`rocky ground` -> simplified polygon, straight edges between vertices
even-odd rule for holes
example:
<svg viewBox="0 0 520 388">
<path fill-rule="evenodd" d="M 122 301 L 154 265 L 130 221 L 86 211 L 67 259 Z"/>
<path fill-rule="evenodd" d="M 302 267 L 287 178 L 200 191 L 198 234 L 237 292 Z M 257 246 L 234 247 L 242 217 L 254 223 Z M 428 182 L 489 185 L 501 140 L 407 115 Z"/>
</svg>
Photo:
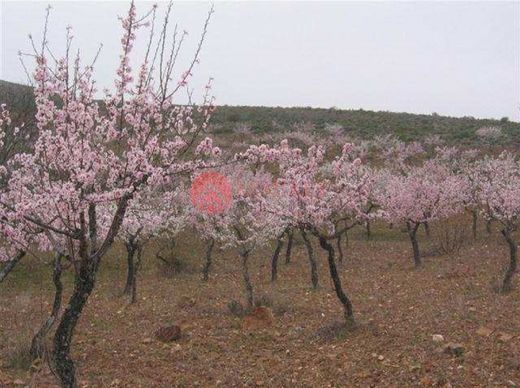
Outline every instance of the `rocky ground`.
<svg viewBox="0 0 520 388">
<path fill-rule="evenodd" d="M 260 386 L 279 387 L 394 387 L 417 386 L 466 387 L 520 387 L 520 274 L 515 278 L 517 286 L 509 295 L 499 295 L 491 289 L 507 260 L 507 250 L 498 233 L 467 244 L 458 254 L 426 257 L 423 269 L 413 269 L 408 241 L 397 231 L 381 229 L 367 243 L 360 230 L 351 238 L 347 257 L 340 269 L 345 288 L 352 298 L 358 323 L 357 328 L 346 330 L 341 324 L 341 311 L 328 276 L 325 254 L 316 246 L 320 267 L 320 288 L 311 290 L 307 257 L 302 244 L 296 245 L 291 264 L 280 263 L 278 283 L 269 282 L 271 248 L 258 252 L 251 261 L 256 296 L 269 306 L 274 316 L 272 325 L 244 329 L 243 319 L 230 313 L 228 307 L 230 300 L 243 300 L 238 258 L 228 251 L 215 254 L 215 267 L 208 282 L 201 282 L 200 270 L 203 247 L 193 250 L 194 241 L 181 241 L 180 257 L 191 257 L 179 273 L 167 276 L 153 257 L 151 246 L 139 279 L 138 303 L 131 305 L 120 295 L 124 284 L 125 262 L 122 251 L 114 250 L 104 263 L 97 286 L 77 329 L 73 353 L 78 369 L 78 378 L 82 387 Z M 23 355 L 32 333 L 45 318 L 52 298 L 47 267 L 30 259 L 0 286 L 0 386 L 55 387 L 56 381 L 47 365 L 38 362 L 28 366 Z M 156 329 L 177 324 L 182 330 L 181 338 L 165 344 L 155 337 Z M 431 244 L 422 236 L 424 246 Z"/>
</svg>

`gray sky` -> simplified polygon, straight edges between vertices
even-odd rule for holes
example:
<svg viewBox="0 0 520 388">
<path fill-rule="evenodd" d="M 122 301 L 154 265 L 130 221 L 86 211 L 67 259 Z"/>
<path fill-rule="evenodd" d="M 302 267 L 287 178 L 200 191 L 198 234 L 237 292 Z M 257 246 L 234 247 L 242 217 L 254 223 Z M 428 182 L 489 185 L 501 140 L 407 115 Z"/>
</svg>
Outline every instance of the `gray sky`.
<svg viewBox="0 0 520 388">
<path fill-rule="evenodd" d="M 504 2 L 217 2 L 202 54 L 202 61 L 196 70 L 195 86 L 198 91 L 210 76 L 215 78 L 213 92 L 218 104 L 247 105 L 330 107 L 394 111 L 497 118 L 505 116 L 520 122 L 520 1 Z M 96 66 L 97 79 L 102 86 L 109 87 L 117 64 L 121 31 L 116 17 L 125 13 L 128 2 L 64 2 L 53 2 L 49 40 L 57 52 L 63 43 L 64 29 L 69 24 L 74 27 L 76 46 L 80 47 L 86 60 L 93 56 L 100 41 L 105 44 Z M 17 56 L 18 50 L 29 51 L 28 32 L 40 38 L 46 2 L 1 1 L 1 58 L 0 79 L 24 83 L 25 77 Z M 180 27 L 190 32 L 185 54 L 189 54 L 197 39 L 210 4 L 203 2 L 174 2 L 174 16 Z M 138 1 L 138 11 L 145 12 L 153 3 Z M 136 52 L 143 52 L 145 46 L 137 45 Z M 163 11 L 167 4 L 159 3 Z"/>
</svg>

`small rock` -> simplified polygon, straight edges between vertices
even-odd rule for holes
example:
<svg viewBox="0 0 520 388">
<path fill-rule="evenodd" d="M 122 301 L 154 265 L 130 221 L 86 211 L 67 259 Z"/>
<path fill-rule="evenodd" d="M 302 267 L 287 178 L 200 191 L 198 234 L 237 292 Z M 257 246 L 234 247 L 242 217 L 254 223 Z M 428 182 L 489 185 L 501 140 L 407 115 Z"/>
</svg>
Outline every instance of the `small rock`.
<svg viewBox="0 0 520 388">
<path fill-rule="evenodd" d="M 505 343 L 510 341 L 513 337 L 513 335 L 504 332 L 500 332 L 499 334 L 498 332 L 498 341 Z"/>
<path fill-rule="evenodd" d="M 489 337 L 493 332 L 493 330 L 489 328 L 482 326 L 476 332 L 477 335 L 484 337 Z"/>
<path fill-rule="evenodd" d="M 13 384 L 16 385 L 23 385 L 25 384 L 23 380 L 19 379 L 17 379 L 13 381 Z"/>
<path fill-rule="evenodd" d="M 475 312 L 478 310 L 474 307 L 469 307 L 469 311 L 471 312 Z"/>
<path fill-rule="evenodd" d="M 170 325 L 172 326 L 167 326 L 159 328 L 155 333 L 155 336 L 159 341 L 167 343 L 175 341 L 181 338 L 181 329 L 179 326 L 175 325 Z"/>
<path fill-rule="evenodd" d="M 442 348 L 444 353 L 456 356 L 458 357 L 463 355 L 465 350 L 465 349 L 462 344 L 456 343 L 448 343 Z"/>
<path fill-rule="evenodd" d="M 442 335 L 438 334 L 434 334 L 433 336 L 432 334 L 432 338 L 433 342 L 440 343 L 444 341 L 444 337 Z"/>
<path fill-rule="evenodd" d="M 142 341 L 143 344 L 150 344 L 152 341 L 152 339 L 150 338 L 144 338 Z"/>
<path fill-rule="evenodd" d="M 378 358 L 379 361 L 382 361 L 386 358 L 382 355 L 379 355 Z"/>
<path fill-rule="evenodd" d="M 509 386 L 515 388 L 513 387 L 517 387 L 517 385 L 514 381 L 510 380 L 507 381 L 507 382 Z"/>
</svg>

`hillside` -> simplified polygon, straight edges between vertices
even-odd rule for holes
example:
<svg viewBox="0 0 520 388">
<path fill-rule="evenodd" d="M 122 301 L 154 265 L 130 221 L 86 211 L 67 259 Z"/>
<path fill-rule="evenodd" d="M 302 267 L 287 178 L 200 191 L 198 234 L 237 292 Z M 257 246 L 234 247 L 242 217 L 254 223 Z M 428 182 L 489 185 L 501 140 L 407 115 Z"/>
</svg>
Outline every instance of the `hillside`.
<svg viewBox="0 0 520 388">
<path fill-rule="evenodd" d="M 492 144 L 514 146 L 520 146 L 520 123 L 509 121 L 506 117 L 501 120 L 449 117 L 436 114 L 427 115 L 423 114 L 399 113 L 379 111 L 330 109 L 303 107 L 284 108 L 280 107 L 246 106 L 219 106 L 212 119 L 213 131 L 218 134 L 232 133 L 259 134 L 297 130 L 310 132 L 317 134 L 338 131 L 351 136 L 366 139 L 390 133 L 405 141 L 422 140 L 429 136 L 438 135 L 449 143 L 470 146 L 477 146 L 483 144 Z M 0 103 L 8 103 L 16 117 L 27 117 L 27 111 L 35 108 L 30 87 L 0 80 Z M 502 133 L 501 137 L 489 139 L 477 136 L 476 131 L 485 127 L 499 127 Z"/>
</svg>

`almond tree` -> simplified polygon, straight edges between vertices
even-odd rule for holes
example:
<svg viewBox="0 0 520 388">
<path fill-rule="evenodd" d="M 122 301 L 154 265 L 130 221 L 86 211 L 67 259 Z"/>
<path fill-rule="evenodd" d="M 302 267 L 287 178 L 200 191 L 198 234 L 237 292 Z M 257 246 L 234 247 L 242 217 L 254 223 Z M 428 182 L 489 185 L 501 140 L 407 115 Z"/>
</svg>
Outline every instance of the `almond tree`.
<svg viewBox="0 0 520 388">
<path fill-rule="evenodd" d="M 100 263 L 117 236 L 132 198 L 144 188 L 169 183 L 173 176 L 203 167 L 205 163 L 186 152 L 194 141 L 197 133 L 206 128 L 212 108 L 210 99 L 198 108 L 175 104 L 174 97 L 175 93 L 186 88 L 193 67 L 198 61 L 200 45 L 188 70 L 174 81 L 172 70 L 177 56 L 170 53 L 163 43 L 167 33 L 165 26 L 157 38 L 154 34 L 155 8 L 143 18 L 138 18 L 133 2 L 126 17 L 121 20 L 123 30 L 121 59 L 115 80 L 115 92 L 107 92 L 102 105 L 95 98 L 96 89 L 92 65 L 82 66 L 79 55 L 72 57 L 72 33 L 68 28 L 65 53 L 62 57 L 52 53 L 46 38 L 46 26 L 40 49 L 34 45 L 35 70 L 33 77 L 36 106 L 36 120 L 37 133 L 33 148 L 29 151 L 14 155 L 8 163 L 10 172 L 7 184 L 0 194 L 2 217 L 10 214 L 44 234 L 55 252 L 69 258 L 74 268 L 74 286 L 69 300 L 59 322 L 54 338 L 54 361 L 56 373 L 63 387 L 76 387 L 75 367 L 70 355 L 73 334 L 82 312 L 95 285 Z M 135 74 L 130 65 L 130 55 L 139 30 L 149 28 L 149 49 Z M 109 206 L 114 209 L 100 219 L 98 209 Z M 158 82 L 153 76 L 159 71 Z M 177 42 L 171 52 L 177 52 Z"/>
<path fill-rule="evenodd" d="M 254 162 L 263 163 L 275 163 L 279 172 L 275 187 L 277 192 L 274 198 L 268 194 L 260 197 L 263 210 L 274 215 L 282 220 L 310 232 L 318 238 L 321 248 L 326 251 L 329 269 L 336 294 L 342 305 L 345 319 L 348 324 L 354 324 L 354 313 L 351 301 L 343 289 L 336 265 L 335 251 L 330 241 L 336 238 L 345 231 L 336 229 L 337 221 L 350 218 L 359 210 L 366 201 L 364 186 L 365 179 L 358 180 L 353 178 L 361 164 L 359 159 L 350 162 L 346 156 L 351 149 L 350 145 L 344 146 L 342 157 L 334 164 L 332 169 L 325 166 L 324 157 L 324 148 L 320 146 L 311 146 L 303 156 L 299 149 L 291 149 L 286 141 L 282 141 L 278 147 L 259 146 L 252 146 L 240 156 Z M 327 174 L 327 169 L 333 172 Z"/>
<path fill-rule="evenodd" d="M 475 166 L 478 155 L 478 151 L 473 149 L 467 150 L 462 150 L 456 147 L 440 146 L 435 148 L 435 160 L 444 165 L 454 174 L 460 175 L 462 179 L 466 181 L 466 193 L 464 201 L 465 208 L 472 214 L 472 229 L 473 239 L 477 238 L 478 215 L 479 213 L 477 196 L 480 189 L 480 184 L 478 170 Z"/>
<path fill-rule="evenodd" d="M 418 228 L 422 224 L 449 217 L 462 211 L 466 193 L 465 181 L 460 177 L 450 173 L 448 169 L 432 160 L 419 167 L 414 167 L 409 170 L 406 175 L 398 175 L 390 173 L 381 175 L 384 182 L 383 188 L 379 194 L 379 199 L 383 212 L 383 218 L 392 223 L 405 224 L 412 245 L 414 262 L 417 268 L 422 264 L 417 235 Z"/>
<path fill-rule="evenodd" d="M 501 226 L 501 232 L 509 247 L 510 253 L 509 264 L 505 272 L 501 287 L 501 292 L 507 292 L 511 290 L 513 277 L 517 269 L 517 261 L 518 243 L 515 241 L 514 234 L 520 227 L 520 166 L 518 161 L 510 154 L 505 152 L 495 159 L 490 158 L 483 160 L 476 166 L 478 173 L 480 184 L 480 189 L 478 196 L 482 210 L 486 218 L 494 220 Z"/>
<path fill-rule="evenodd" d="M 8 245 L 3 244 L 0 248 L 0 262 L 5 263 L 3 267 L 0 271 L 0 281 L 1 283 L 25 255 L 31 243 L 31 238 L 33 234 L 28 226 L 16 219 L 14 212 L 3 212 L 0 221 L 0 234 L 6 240 L 12 243 Z M 10 176 L 10 168 L 7 162 L 16 152 L 16 145 L 23 142 L 23 132 L 19 126 L 14 125 L 10 113 L 5 104 L 0 104 L 0 189 L 5 190 Z M 34 234 L 39 234 L 36 229 Z"/>
<path fill-rule="evenodd" d="M 246 294 L 246 306 L 249 311 L 254 305 L 254 291 L 249 269 L 249 259 L 253 251 L 266 244 L 281 233 L 285 227 L 279 218 L 264 210 L 260 199 L 272 190 L 272 175 L 266 172 L 261 168 L 254 171 L 248 165 L 234 163 L 221 168 L 217 171 L 230 183 L 232 190 L 232 198 L 228 205 L 219 212 L 209 212 L 199 211 L 199 217 L 204 220 L 202 229 L 208 238 L 221 244 L 223 248 L 230 247 L 236 249 L 239 255 L 244 286 Z"/>
<path fill-rule="evenodd" d="M 154 187 L 154 191 L 147 190 L 135 194 L 128 207 L 126 215 L 120 230 L 119 237 L 124 243 L 127 253 L 127 277 L 123 294 L 131 296 L 131 303 L 136 303 L 137 283 L 137 274 L 140 269 L 143 250 L 147 243 L 154 238 L 165 235 L 170 239 L 175 237 L 186 225 L 185 203 L 182 199 L 184 193 L 183 187 L 180 185 L 172 191 Z"/>
</svg>

